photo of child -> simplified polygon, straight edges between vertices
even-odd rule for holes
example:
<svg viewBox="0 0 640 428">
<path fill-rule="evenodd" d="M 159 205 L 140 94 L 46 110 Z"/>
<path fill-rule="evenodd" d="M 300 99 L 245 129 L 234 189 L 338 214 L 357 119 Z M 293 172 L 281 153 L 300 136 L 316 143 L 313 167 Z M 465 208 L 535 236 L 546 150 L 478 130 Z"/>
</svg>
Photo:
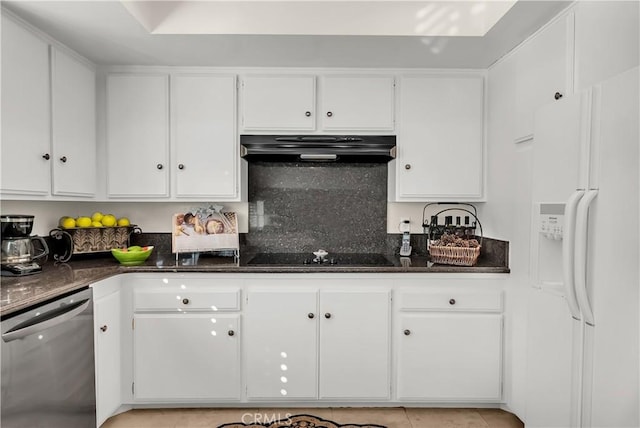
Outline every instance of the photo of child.
<svg viewBox="0 0 640 428">
<path fill-rule="evenodd" d="M 197 209 L 191 212 L 179 213 L 173 215 L 172 239 L 172 250 L 174 253 L 179 252 L 193 252 L 237 249 L 239 245 L 236 212 L 220 212 L 210 209 Z"/>
</svg>

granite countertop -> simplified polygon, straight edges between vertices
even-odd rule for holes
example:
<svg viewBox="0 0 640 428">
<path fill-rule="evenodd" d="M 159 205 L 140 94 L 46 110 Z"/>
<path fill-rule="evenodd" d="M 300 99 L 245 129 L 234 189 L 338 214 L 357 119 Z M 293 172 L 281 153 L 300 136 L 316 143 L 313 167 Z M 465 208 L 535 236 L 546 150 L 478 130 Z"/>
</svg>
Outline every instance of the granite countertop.
<svg viewBox="0 0 640 428">
<path fill-rule="evenodd" d="M 152 255 L 143 265 L 132 267 L 121 266 L 111 255 L 106 255 L 75 259 L 67 263 L 57 263 L 49 262 L 44 265 L 42 273 L 21 277 L 2 277 L 2 286 L 0 290 L 0 316 L 5 317 L 37 304 L 42 303 L 70 292 L 84 288 L 95 282 L 117 274 L 135 272 L 199 272 L 222 273 L 422 273 L 510 273 L 509 268 L 480 258 L 476 266 L 470 267 L 431 264 L 426 256 L 413 256 L 409 258 L 411 264 L 403 264 L 398 256 L 387 256 L 395 266 L 323 266 L 311 265 L 289 266 L 267 266 L 247 265 L 247 261 L 251 258 L 252 254 L 243 254 L 237 264 L 232 257 L 217 257 L 206 255 L 195 257 L 182 255 L 177 261 L 175 255 L 158 253 Z"/>
</svg>

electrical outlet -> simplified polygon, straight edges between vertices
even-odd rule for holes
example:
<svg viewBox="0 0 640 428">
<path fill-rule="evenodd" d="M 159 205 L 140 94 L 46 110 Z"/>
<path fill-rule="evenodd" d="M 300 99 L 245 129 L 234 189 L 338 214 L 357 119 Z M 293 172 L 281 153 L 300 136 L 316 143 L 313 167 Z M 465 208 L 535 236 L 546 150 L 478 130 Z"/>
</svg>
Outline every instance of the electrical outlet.
<svg viewBox="0 0 640 428">
<path fill-rule="evenodd" d="M 399 228 L 400 232 L 411 232 L 411 228 L 410 219 L 409 217 L 401 217 L 400 220 Z"/>
</svg>

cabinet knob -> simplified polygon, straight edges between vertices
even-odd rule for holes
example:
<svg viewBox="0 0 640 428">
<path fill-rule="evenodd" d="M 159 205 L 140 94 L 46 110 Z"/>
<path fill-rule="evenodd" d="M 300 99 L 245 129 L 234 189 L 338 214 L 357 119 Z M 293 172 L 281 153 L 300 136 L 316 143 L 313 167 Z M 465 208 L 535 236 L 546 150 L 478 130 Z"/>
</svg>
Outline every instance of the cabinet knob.
<svg viewBox="0 0 640 428">
<path fill-rule="evenodd" d="M 334 114 L 330 111 L 329 111 L 326 113 L 327 117 L 332 117 L 333 115 Z"/>
<path fill-rule="evenodd" d="M 326 319 L 330 319 L 332 315 L 330 314 L 332 313 L 325 313 L 325 315 L 324 315 Z"/>
<path fill-rule="evenodd" d="M 100 329 L 102 332 L 106 332 L 108 328 L 107 325 L 104 325 L 100 327 Z"/>
<path fill-rule="evenodd" d="M 65 163 L 67 162 L 67 158 L 66 156 L 62 156 L 60 159 L 61 162 Z"/>
<path fill-rule="evenodd" d="M 411 169 L 411 165 L 409 164 L 405 164 L 405 168 L 406 170 L 410 170 Z"/>
<path fill-rule="evenodd" d="M 559 92 L 556 92 L 554 95 L 554 99 L 557 100 L 558 100 L 563 97 L 563 94 Z"/>
<path fill-rule="evenodd" d="M 311 116 L 311 112 L 310 111 L 306 111 L 305 114 L 306 117 L 310 117 Z"/>
<path fill-rule="evenodd" d="M 314 313 L 308 313 L 308 317 L 309 319 L 313 319 L 315 317 Z"/>
<path fill-rule="evenodd" d="M 406 329 L 405 331 L 404 329 L 404 334 L 405 336 L 409 336 L 411 333 L 412 332 L 408 329 Z"/>
<path fill-rule="evenodd" d="M 188 298 L 184 298 L 183 300 L 182 298 L 182 303 L 186 305 L 190 303 L 188 302 L 190 302 Z"/>
<path fill-rule="evenodd" d="M 161 164 L 157 164 L 157 166 L 156 166 L 158 170 L 159 170 L 163 169 L 163 165 Z"/>
<path fill-rule="evenodd" d="M 46 154 L 42 155 L 42 158 L 46 160 L 49 160 L 50 159 L 50 155 L 48 153 L 44 153 Z"/>
<path fill-rule="evenodd" d="M 229 330 L 228 333 L 229 336 L 234 336 L 235 334 L 234 330 Z"/>
<path fill-rule="evenodd" d="M 456 304 L 456 300 L 452 298 L 452 299 L 449 300 L 449 304 L 451 305 L 455 305 Z"/>
<path fill-rule="evenodd" d="M 178 168 L 179 170 L 183 170 L 185 168 L 184 164 L 178 164 Z"/>
</svg>

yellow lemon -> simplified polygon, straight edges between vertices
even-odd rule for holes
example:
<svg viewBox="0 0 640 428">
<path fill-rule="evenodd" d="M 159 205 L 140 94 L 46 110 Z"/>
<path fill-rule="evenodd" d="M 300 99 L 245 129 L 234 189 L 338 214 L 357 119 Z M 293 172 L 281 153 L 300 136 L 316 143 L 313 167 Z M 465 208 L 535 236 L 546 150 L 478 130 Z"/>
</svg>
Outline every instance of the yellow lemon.
<svg viewBox="0 0 640 428">
<path fill-rule="evenodd" d="M 64 217 L 61 221 L 60 226 L 65 229 L 74 228 L 76 227 L 76 221 L 74 218 L 70 217 Z"/>
<path fill-rule="evenodd" d="M 90 218 L 85 216 L 82 216 L 77 218 L 76 223 L 77 226 L 82 228 L 89 227 L 91 226 L 91 222 L 92 223 Z"/>
<path fill-rule="evenodd" d="M 101 212 L 94 212 L 91 217 L 91 220 L 94 222 L 101 222 L 101 221 L 104 216 Z"/>
<path fill-rule="evenodd" d="M 99 221 L 92 221 L 91 224 L 92 227 L 103 227 L 102 223 Z"/>
<path fill-rule="evenodd" d="M 130 226 L 130 222 L 128 218 L 124 217 L 121 218 L 117 220 L 117 225 L 121 227 L 125 227 Z"/>
<path fill-rule="evenodd" d="M 111 214 L 107 214 L 102 217 L 102 225 L 108 227 L 112 227 L 116 225 L 116 217 Z"/>
</svg>

